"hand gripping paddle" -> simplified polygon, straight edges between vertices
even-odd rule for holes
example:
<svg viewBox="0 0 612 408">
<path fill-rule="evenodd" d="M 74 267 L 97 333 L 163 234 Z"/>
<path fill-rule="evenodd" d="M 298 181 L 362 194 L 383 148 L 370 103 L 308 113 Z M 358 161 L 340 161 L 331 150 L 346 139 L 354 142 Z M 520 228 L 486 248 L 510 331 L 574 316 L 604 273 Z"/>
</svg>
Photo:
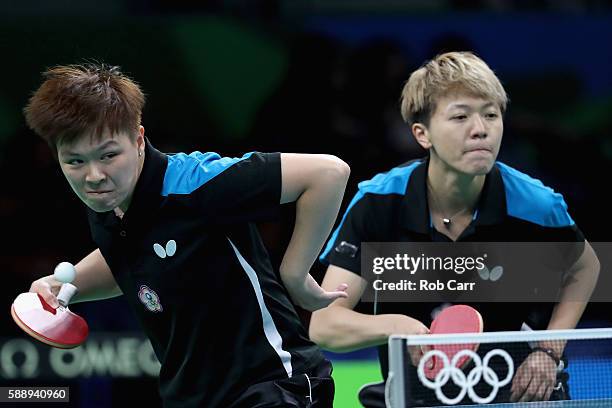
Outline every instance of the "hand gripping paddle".
<svg viewBox="0 0 612 408">
<path fill-rule="evenodd" d="M 58 308 L 52 308 L 38 293 L 28 292 L 19 294 L 11 306 L 11 315 L 18 326 L 35 339 L 54 347 L 66 349 L 77 347 L 85 341 L 88 335 L 88 326 L 84 319 L 68 309 L 69 301 L 77 291 L 76 287 L 70 283 L 74 279 L 75 273 L 74 266 L 66 262 L 62 262 L 55 269 L 54 277 L 63 283 L 57 297 L 60 305 Z"/>
</svg>

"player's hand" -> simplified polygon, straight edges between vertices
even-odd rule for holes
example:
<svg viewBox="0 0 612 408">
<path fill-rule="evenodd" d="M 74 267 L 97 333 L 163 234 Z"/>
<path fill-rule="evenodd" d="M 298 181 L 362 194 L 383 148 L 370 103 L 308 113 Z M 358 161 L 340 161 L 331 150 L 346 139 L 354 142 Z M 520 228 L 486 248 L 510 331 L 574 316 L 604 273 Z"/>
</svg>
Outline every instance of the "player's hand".
<svg viewBox="0 0 612 408">
<path fill-rule="evenodd" d="M 532 352 L 525 360 L 518 369 L 512 383 L 510 400 L 513 402 L 540 401 L 547 401 L 555 386 L 556 374 L 557 367 L 552 359 L 544 353 L 540 352 Z"/>
<path fill-rule="evenodd" d="M 291 282 L 283 281 L 293 302 L 300 307 L 308 311 L 315 311 L 326 307 L 338 298 L 344 298 L 348 297 L 347 291 L 348 285 L 343 283 L 338 286 L 335 291 L 325 291 L 309 273 L 302 282 Z"/>
<path fill-rule="evenodd" d="M 413 335 L 420 335 L 429 334 L 429 329 L 420 321 L 405 315 L 397 315 L 397 321 L 393 330 L 394 334 Z M 412 364 L 416 367 L 425 353 L 429 350 L 429 346 L 409 346 L 408 348 Z"/>
<path fill-rule="evenodd" d="M 57 299 L 57 296 L 61 287 L 62 283 L 54 278 L 53 275 L 49 275 L 34 281 L 31 285 L 29 291 L 30 292 L 38 293 L 50 306 L 55 308 L 59 307 L 59 303 Z"/>
</svg>

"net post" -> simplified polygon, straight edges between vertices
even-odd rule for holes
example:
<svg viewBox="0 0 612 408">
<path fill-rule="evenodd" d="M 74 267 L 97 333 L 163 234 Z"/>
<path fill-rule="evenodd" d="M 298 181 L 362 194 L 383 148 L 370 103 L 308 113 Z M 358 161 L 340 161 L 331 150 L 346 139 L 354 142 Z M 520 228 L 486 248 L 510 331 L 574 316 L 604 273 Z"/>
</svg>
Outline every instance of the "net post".
<svg viewBox="0 0 612 408">
<path fill-rule="evenodd" d="M 388 352 L 389 364 L 389 369 L 387 383 L 385 386 L 385 396 L 387 408 L 406 408 L 404 368 L 406 361 L 407 346 L 405 337 L 393 335 L 389 339 L 388 344 L 389 354 Z"/>
</svg>

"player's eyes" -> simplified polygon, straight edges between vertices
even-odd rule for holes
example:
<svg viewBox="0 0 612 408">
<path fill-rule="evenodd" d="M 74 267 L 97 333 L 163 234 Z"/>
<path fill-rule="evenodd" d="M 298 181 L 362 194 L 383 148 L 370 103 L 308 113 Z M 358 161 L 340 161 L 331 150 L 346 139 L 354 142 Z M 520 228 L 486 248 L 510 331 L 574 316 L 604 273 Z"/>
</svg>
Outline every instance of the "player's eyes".
<svg viewBox="0 0 612 408">
<path fill-rule="evenodd" d="M 116 156 L 117 156 L 117 153 L 113 152 L 105 154 L 102 157 L 103 160 L 107 160 L 111 159 Z"/>
<path fill-rule="evenodd" d="M 461 114 L 460 115 L 456 115 L 451 118 L 453 120 L 461 121 L 467 119 L 467 115 Z"/>
<path fill-rule="evenodd" d="M 499 115 L 498 114 L 494 112 L 489 112 L 491 113 L 487 113 L 486 116 L 489 119 L 495 119 L 499 117 Z"/>
<path fill-rule="evenodd" d="M 66 161 L 65 162 L 65 163 L 72 166 L 76 166 L 82 164 L 83 162 L 82 160 L 78 159 L 70 159 Z"/>
</svg>

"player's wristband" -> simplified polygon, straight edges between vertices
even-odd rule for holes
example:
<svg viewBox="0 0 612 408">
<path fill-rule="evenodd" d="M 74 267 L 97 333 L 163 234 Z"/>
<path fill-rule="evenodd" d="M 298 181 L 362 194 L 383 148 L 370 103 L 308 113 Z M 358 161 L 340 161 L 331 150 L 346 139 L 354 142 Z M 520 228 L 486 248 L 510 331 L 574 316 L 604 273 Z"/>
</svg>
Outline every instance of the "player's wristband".
<svg viewBox="0 0 612 408">
<path fill-rule="evenodd" d="M 554 360 L 555 364 L 558 368 L 560 367 L 562 362 L 560 358 L 558 358 L 554 350 L 550 348 L 539 347 L 536 347 L 532 348 L 532 353 L 535 352 L 542 352 L 544 353 Z"/>
</svg>

